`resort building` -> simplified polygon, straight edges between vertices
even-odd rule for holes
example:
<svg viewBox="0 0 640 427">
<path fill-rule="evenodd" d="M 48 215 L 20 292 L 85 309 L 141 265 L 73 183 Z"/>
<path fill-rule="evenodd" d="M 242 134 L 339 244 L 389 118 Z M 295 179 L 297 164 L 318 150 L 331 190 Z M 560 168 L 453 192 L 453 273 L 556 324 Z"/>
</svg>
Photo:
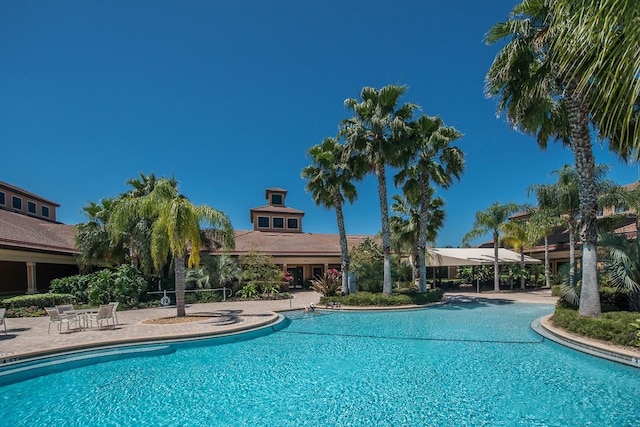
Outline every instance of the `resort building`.
<svg viewBox="0 0 640 427">
<path fill-rule="evenodd" d="M 78 274 L 79 269 L 76 263 L 77 250 L 74 243 L 75 226 L 56 222 L 56 211 L 58 204 L 22 189 L 0 181 L 0 294 L 13 294 L 47 292 L 52 279 Z M 268 204 L 250 209 L 249 213 L 253 230 L 235 230 L 235 248 L 227 254 L 237 258 L 253 250 L 269 255 L 285 271 L 289 271 L 293 277 L 291 287 L 302 288 L 305 281 L 324 274 L 330 268 L 341 269 L 341 251 L 338 234 L 304 233 L 303 228 L 303 211 L 286 206 L 287 189 L 269 188 L 264 192 Z M 349 248 L 359 245 L 367 238 L 375 238 L 370 235 L 351 235 L 347 238 Z M 211 254 L 220 254 L 215 249 Z"/>
<path fill-rule="evenodd" d="M 56 211 L 58 204 L 22 189 L 0 181 L 0 294 L 36 293 L 48 289 L 50 281 L 54 278 L 78 274 L 78 269 L 75 257 L 77 253 L 74 244 L 75 227 L 56 222 Z"/>
<path fill-rule="evenodd" d="M 268 205 L 252 208 L 249 212 L 253 230 L 235 230 L 235 249 L 226 253 L 234 257 L 240 257 L 246 254 L 251 250 L 259 251 L 272 257 L 274 262 L 294 277 L 290 287 L 301 288 L 305 282 L 317 276 L 321 276 L 330 268 L 341 269 L 341 250 L 338 234 L 328 234 L 304 233 L 302 225 L 303 211 L 286 206 L 286 200 L 287 190 L 279 188 L 266 188 L 265 195 Z M 374 235 L 347 235 L 348 248 L 360 245 L 366 238 L 375 239 Z M 211 250 L 212 255 L 220 254 L 220 250 Z"/>
</svg>

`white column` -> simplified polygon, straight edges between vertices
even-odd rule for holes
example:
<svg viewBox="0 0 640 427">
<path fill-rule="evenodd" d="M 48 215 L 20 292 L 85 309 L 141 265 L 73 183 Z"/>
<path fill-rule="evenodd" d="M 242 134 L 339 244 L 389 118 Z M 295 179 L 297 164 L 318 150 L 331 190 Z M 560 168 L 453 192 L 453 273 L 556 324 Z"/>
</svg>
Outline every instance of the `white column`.
<svg viewBox="0 0 640 427">
<path fill-rule="evenodd" d="M 26 262 L 27 272 L 27 294 L 34 294 L 38 293 L 36 279 L 36 262 Z"/>
</svg>

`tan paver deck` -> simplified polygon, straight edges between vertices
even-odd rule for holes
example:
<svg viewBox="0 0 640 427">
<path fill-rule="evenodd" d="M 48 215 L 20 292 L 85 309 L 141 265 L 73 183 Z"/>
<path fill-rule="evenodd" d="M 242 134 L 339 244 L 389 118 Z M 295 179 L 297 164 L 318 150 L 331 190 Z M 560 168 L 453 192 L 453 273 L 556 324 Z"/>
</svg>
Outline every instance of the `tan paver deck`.
<svg viewBox="0 0 640 427">
<path fill-rule="evenodd" d="M 136 310 L 118 311 L 119 325 L 114 329 L 97 330 L 96 328 L 59 334 L 56 325 L 52 325 L 51 334 L 47 333 L 48 317 L 7 319 L 8 336 L 0 332 L 0 364 L 16 360 L 22 360 L 40 355 L 101 346 L 146 341 L 220 335 L 249 329 L 270 323 L 278 318 L 277 312 L 305 308 L 311 303 L 318 305 L 320 295 L 311 291 L 298 291 L 291 300 L 236 301 L 187 305 L 187 315 L 209 315 L 213 317 L 196 322 L 173 324 L 144 324 L 144 320 L 175 316 L 175 306 Z M 558 300 L 545 290 L 530 292 L 484 292 L 480 294 L 468 292 L 449 293 L 446 297 L 469 298 L 482 300 L 501 299 L 516 302 L 540 303 L 553 305 Z M 609 351 L 620 350 L 615 347 L 596 342 L 589 341 L 589 345 L 600 346 Z M 558 333 L 547 321 L 544 326 Z M 584 339 L 570 334 L 572 339 L 579 341 Z M 559 335 L 567 332 L 559 331 Z M 640 358 L 640 350 L 636 354 Z"/>
</svg>

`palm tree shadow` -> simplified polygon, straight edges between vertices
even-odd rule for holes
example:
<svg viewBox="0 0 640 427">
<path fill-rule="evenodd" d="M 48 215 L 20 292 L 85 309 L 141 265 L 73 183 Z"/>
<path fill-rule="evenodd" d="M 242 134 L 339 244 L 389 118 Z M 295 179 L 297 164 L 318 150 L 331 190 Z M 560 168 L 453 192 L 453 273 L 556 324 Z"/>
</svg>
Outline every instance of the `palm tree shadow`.
<svg viewBox="0 0 640 427">
<path fill-rule="evenodd" d="M 446 310 L 464 310 L 481 308 L 491 306 L 498 306 L 515 304 L 513 300 L 499 298 L 499 299 L 465 296 L 454 296 L 449 299 L 448 303 L 441 306 L 441 309 Z"/>
</svg>

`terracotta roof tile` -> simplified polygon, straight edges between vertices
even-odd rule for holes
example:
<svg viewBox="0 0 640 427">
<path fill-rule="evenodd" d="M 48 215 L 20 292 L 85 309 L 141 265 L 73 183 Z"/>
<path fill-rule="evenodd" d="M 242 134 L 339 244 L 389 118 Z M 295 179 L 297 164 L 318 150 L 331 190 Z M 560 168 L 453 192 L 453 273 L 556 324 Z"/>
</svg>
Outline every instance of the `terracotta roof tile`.
<svg viewBox="0 0 640 427">
<path fill-rule="evenodd" d="M 230 253 L 233 255 L 238 255 L 246 253 L 253 249 L 272 255 L 301 255 L 340 256 L 341 252 L 338 234 L 292 233 L 287 233 L 269 232 L 245 230 L 235 230 L 235 249 Z M 375 239 L 375 236 L 369 235 L 347 235 L 349 249 L 350 248 L 358 245 L 367 238 Z"/>
<path fill-rule="evenodd" d="M 77 253 L 74 243 L 74 238 L 76 230 L 74 226 L 52 222 L 37 218 L 5 210 L 0 210 L 0 247 L 16 249 L 32 249 L 53 252 L 74 254 Z"/>
</svg>

